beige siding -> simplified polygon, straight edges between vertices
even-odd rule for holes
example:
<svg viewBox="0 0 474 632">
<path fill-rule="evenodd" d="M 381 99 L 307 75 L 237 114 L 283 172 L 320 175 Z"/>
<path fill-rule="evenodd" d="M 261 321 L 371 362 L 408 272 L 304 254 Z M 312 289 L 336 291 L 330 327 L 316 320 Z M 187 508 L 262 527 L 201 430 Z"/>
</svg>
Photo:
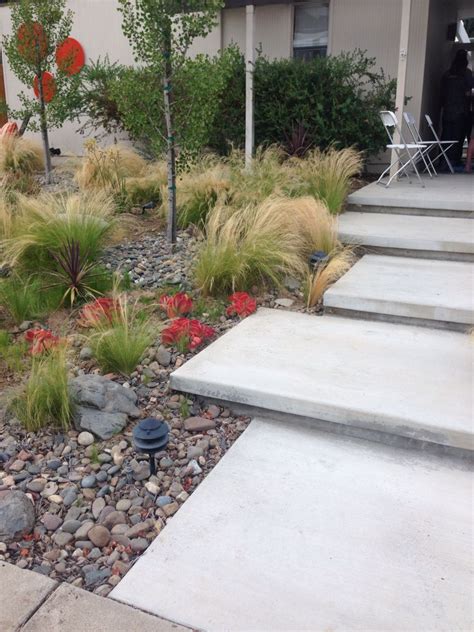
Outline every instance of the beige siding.
<svg viewBox="0 0 474 632">
<path fill-rule="evenodd" d="M 287 58 L 291 56 L 292 46 L 292 6 L 287 4 L 259 6 L 255 8 L 255 46 L 260 49 L 264 55 L 270 58 Z M 238 45 L 241 50 L 245 50 L 245 8 L 223 10 L 222 27 L 222 42 L 224 47 L 233 43 Z"/>
</svg>

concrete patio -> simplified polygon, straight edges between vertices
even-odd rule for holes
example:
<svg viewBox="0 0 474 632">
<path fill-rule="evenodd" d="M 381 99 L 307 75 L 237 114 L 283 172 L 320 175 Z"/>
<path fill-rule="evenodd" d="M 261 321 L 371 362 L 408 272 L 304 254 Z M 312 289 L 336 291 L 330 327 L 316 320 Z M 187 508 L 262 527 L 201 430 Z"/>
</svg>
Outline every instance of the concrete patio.
<svg viewBox="0 0 474 632">
<path fill-rule="evenodd" d="M 375 212 L 424 215 L 432 215 L 431 211 L 437 211 L 436 215 L 440 217 L 470 217 L 474 212 L 474 174 L 441 174 L 437 177 L 431 179 L 426 176 L 422 176 L 425 187 L 420 186 L 415 177 L 411 184 L 407 178 L 394 182 L 387 188 L 375 182 L 353 193 L 348 197 L 347 204 L 348 210 L 362 210 L 366 212 Z"/>
</svg>

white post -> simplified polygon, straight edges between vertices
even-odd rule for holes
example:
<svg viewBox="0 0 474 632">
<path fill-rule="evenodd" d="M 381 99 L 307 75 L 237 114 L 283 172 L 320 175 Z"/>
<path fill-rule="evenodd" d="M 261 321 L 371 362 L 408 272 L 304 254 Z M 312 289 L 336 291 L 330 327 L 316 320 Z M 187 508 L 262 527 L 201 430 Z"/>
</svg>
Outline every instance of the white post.
<svg viewBox="0 0 474 632">
<path fill-rule="evenodd" d="M 406 78 L 410 27 L 411 4 L 412 0 L 401 0 L 402 4 L 402 9 L 400 35 L 399 55 L 397 79 L 396 104 L 396 115 L 401 128 L 403 122 L 403 115 L 405 100 Z M 392 150 L 391 162 L 394 163 L 390 175 L 394 175 L 398 169 L 398 162 L 395 162 L 397 157 L 395 150 Z M 399 143 L 400 139 L 395 132 L 395 143 Z"/>
<path fill-rule="evenodd" d="M 246 99 L 245 122 L 245 162 L 246 168 L 250 168 L 252 162 L 254 146 L 254 92 L 253 88 L 254 70 L 255 55 L 254 34 L 254 18 L 255 8 L 253 4 L 246 5 L 246 53 L 245 57 L 246 69 Z"/>
</svg>

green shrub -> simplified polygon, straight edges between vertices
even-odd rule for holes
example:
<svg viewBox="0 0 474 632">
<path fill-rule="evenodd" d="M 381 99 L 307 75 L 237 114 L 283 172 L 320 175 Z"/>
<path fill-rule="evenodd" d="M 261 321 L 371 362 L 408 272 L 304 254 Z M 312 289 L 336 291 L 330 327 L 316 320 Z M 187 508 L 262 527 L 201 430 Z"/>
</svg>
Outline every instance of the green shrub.
<svg viewBox="0 0 474 632">
<path fill-rule="evenodd" d="M 153 339 L 152 329 L 149 323 L 143 318 L 143 312 L 139 311 L 137 305 L 129 306 L 125 296 L 121 296 L 118 300 L 118 307 L 117 312 L 110 322 L 102 320 L 98 324 L 94 331 L 89 335 L 88 342 L 101 369 L 105 372 L 115 372 L 127 376 L 134 371 L 145 351 L 150 345 Z"/>
<path fill-rule="evenodd" d="M 33 359 L 31 372 L 23 393 L 14 403 L 13 407 L 16 415 L 25 426 L 28 431 L 36 431 L 46 426 L 59 426 L 66 430 L 70 425 L 74 410 L 74 403 L 69 392 L 66 361 L 66 351 L 64 347 L 60 347 Z"/>
</svg>

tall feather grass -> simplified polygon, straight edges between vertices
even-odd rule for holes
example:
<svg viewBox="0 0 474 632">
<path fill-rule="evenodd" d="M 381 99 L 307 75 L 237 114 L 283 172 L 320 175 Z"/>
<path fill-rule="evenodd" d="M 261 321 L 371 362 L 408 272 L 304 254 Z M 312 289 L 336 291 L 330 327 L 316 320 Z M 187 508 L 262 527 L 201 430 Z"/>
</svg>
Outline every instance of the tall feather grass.
<svg viewBox="0 0 474 632">
<path fill-rule="evenodd" d="M 48 425 L 58 426 L 66 430 L 70 427 L 74 411 L 74 403 L 68 388 L 68 380 L 66 358 L 66 349 L 63 345 L 41 356 L 36 357 L 32 363 L 31 372 L 22 394 L 14 403 L 13 407 L 16 415 L 23 423 L 28 431 L 36 431 Z"/>
<path fill-rule="evenodd" d="M 247 290 L 253 286 L 268 283 L 279 285 L 287 274 L 303 275 L 305 268 L 301 255 L 305 242 L 300 231 L 288 231 L 288 219 L 284 213 L 276 212 L 271 204 L 264 203 L 258 206 L 250 205 L 236 209 L 226 206 L 218 206 L 210 212 L 206 225 L 206 237 L 197 258 L 195 269 L 195 278 L 198 286 L 204 294 L 220 295 L 238 290 Z"/>
<path fill-rule="evenodd" d="M 153 330 L 149 322 L 143 318 L 143 308 L 137 304 L 129 305 L 126 295 L 121 295 L 116 298 L 117 307 L 110 323 L 105 319 L 100 319 L 95 329 L 88 337 L 88 342 L 99 365 L 104 372 L 113 372 L 128 376 L 134 371 L 142 356 L 153 340 Z"/>
<path fill-rule="evenodd" d="M 31 174 L 44 168 L 44 159 L 42 147 L 39 143 L 29 139 L 12 135 L 8 135 L 0 138 L 0 175 L 11 174 Z"/>
<path fill-rule="evenodd" d="M 49 268 L 55 265 L 55 260 L 52 255 L 73 242 L 78 244 L 81 251 L 86 254 L 89 260 L 95 260 L 100 252 L 106 237 L 113 225 L 112 216 L 114 208 L 110 198 L 102 192 L 87 192 L 65 196 L 55 196 L 47 193 L 35 198 L 18 196 L 18 207 L 11 238 L 3 242 L 5 257 L 12 264 L 20 264 L 36 272 L 41 267 Z"/>
<path fill-rule="evenodd" d="M 185 228 L 191 224 L 202 227 L 210 211 L 219 202 L 225 202 L 230 186 L 229 174 L 228 169 L 221 165 L 214 165 L 204 170 L 191 170 L 180 175 L 177 182 L 177 198 L 178 224 L 180 228 Z M 166 204 L 166 194 L 165 187 L 163 187 L 163 203 Z"/>
<path fill-rule="evenodd" d="M 354 251 L 351 247 L 345 247 L 329 254 L 328 258 L 317 266 L 313 273 L 308 274 L 307 287 L 307 307 L 313 307 L 321 300 L 326 290 L 349 270 L 354 264 L 356 259 Z"/>
<path fill-rule="evenodd" d="M 362 154 L 353 148 L 347 148 L 340 150 L 331 148 L 326 151 L 322 151 L 318 149 L 310 151 L 304 160 L 298 159 L 291 161 L 296 172 L 296 177 L 289 189 L 293 195 L 299 196 L 304 195 L 310 195 L 325 202 L 328 208 L 332 214 L 339 214 L 342 210 L 344 202 L 350 189 L 351 179 L 360 173 L 363 165 L 363 159 Z"/>
<path fill-rule="evenodd" d="M 147 163 L 139 154 L 132 149 L 124 146 L 115 145 L 105 149 L 99 147 L 95 141 L 89 141 L 85 144 L 86 154 L 76 174 L 76 180 L 80 187 L 86 189 L 101 189 L 117 191 L 121 189 L 125 178 L 135 178 L 144 175 L 147 168 Z"/>
</svg>

